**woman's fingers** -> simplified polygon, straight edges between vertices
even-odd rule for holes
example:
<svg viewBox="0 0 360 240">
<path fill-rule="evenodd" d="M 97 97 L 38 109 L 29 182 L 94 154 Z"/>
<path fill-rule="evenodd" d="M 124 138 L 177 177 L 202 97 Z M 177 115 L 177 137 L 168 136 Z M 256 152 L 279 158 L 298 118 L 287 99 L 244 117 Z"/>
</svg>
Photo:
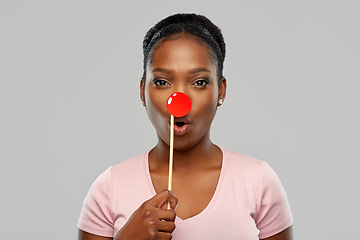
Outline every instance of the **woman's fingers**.
<svg viewBox="0 0 360 240">
<path fill-rule="evenodd" d="M 178 200 L 174 193 L 168 190 L 164 190 L 160 192 L 152 198 L 147 201 L 149 203 L 158 208 L 166 209 L 167 207 L 168 202 L 170 202 L 170 205 L 172 209 L 175 209 L 178 202 Z"/>
<path fill-rule="evenodd" d="M 176 217 L 176 215 L 173 209 L 160 209 L 156 208 L 154 209 L 153 209 L 146 211 L 145 216 L 145 218 L 152 220 L 158 220 L 169 221 L 174 222 Z"/>
<path fill-rule="evenodd" d="M 168 240 L 172 239 L 172 237 L 171 233 L 165 232 L 159 232 L 156 236 L 156 240 Z"/>
<path fill-rule="evenodd" d="M 146 201 L 135 211 L 127 222 L 124 226 L 118 233 L 115 238 L 116 240 L 125 239 L 171 239 L 171 234 L 175 228 L 175 221 L 176 215 L 174 210 L 176 206 L 178 201 L 175 195 L 171 192 L 167 190 L 163 190 L 150 199 Z M 170 201 L 171 209 L 166 208 L 168 202 Z"/>
<path fill-rule="evenodd" d="M 163 232 L 172 233 L 174 231 L 175 227 L 175 223 L 171 221 L 161 221 L 157 222 L 157 228 L 159 232 Z"/>
</svg>

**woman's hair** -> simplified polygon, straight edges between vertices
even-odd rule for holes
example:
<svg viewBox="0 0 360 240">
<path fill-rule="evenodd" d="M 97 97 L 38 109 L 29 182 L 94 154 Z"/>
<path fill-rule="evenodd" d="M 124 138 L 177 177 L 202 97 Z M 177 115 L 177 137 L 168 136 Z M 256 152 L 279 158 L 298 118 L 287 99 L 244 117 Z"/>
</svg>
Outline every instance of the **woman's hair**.
<svg viewBox="0 0 360 240">
<path fill-rule="evenodd" d="M 144 53 L 143 67 L 144 71 L 143 76 L 145 79 L 147 65 L 151 59 L 152 52 L 157 43 L 158 43 L 166 37 L 178 33 L 186 33 L 197 37 L 207 44 L 210 49 L 211 54 L 217 64 L 217 71 L 218 79 L 220 80 L 222 76 L 224 57 L 225 59 L 225 43 L 220 29 L 204 16 L 195 14 L 175 14 L 164 19 L 159 22 L 146 33 L 143 42 L 143 55 Z"/>
</svg>

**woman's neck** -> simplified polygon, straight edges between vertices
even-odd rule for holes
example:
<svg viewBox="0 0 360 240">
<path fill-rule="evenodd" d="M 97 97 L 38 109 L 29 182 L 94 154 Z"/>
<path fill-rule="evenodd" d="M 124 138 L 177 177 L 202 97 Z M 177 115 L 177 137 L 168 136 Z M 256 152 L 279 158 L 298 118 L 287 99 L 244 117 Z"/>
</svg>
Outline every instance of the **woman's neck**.
<svg viewBox="0 0 360 240">
<path fill-rule="evenodd" d="M 204 169 L 218 165 L 219 154 L 221 154 L 221 150 L 214 144 L 210 140 L 209 136 L 204 136 L 204 138 L 199 142 L 197 144 L 186 150 L 178 150 L 174 147 L 174 162 L 173 171 L 178 172 L 196 170 Z M 158 172 L 168 172 L 169 152 L 169 146 L 159 138 L 158 144 L 151 150 L 149 154 L 149 158 L 150 170 Z"/>
</svg>

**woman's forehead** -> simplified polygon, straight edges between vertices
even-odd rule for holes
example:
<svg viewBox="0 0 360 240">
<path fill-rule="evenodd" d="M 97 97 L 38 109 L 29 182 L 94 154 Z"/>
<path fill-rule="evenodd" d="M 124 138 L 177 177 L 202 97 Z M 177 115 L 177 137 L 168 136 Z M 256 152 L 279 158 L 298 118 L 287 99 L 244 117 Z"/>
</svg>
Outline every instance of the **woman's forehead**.
<svg viewBox="0 0 360 240">
<path fill-rule="evenodd" d="M 197 36 L 188 33 L 182 32 L 180 33 L 175 33 L 166 37 L 165 37 L 158 42 L 154 47 L 152 52 L 163 45 L 165 43 L 169 41 L 175 41 L 183 38 L 189 40 L 197 42 L 200 45 L 202 45 L 206 47 L 210 50 L 210 48 L 202 39 Z"/>
<path fill-rule="evenodd" d="M 147 68 L 161 68 L 165 69 L 170 68 L 176 69 L 183 68 L 189 69 L 194 68 L 208 68 L 211 72 L 216 71 L 216 65 L 213 60 L 210 53 L 209 49 L 206 44 L 202 44 L 193 38 L 189 39 L 189 38 L 178 37 L 170 41 L 165 41 L 153 51 L 152 57 L 150 62 Z"/>
</svg>

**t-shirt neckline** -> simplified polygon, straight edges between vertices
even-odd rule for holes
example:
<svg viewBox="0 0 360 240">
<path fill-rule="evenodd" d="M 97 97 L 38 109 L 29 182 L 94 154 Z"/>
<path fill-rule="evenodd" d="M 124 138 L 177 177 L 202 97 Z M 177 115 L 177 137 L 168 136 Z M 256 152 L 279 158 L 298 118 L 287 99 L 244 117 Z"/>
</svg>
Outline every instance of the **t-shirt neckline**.
<svg viewBox="0 0 360 240">
<path fill-rule="evenodd" d="M 221 193 L 227 166 L 227 156 L 226 151 L 223 147 L 218 146 L 222 153 L 222 164 L 219 178 L 214 194 L 211 199 L 209 203 L 202 212 L 192 217 L 185 219 L 181 219 L 180 217 L 176 217 L 176 224 L 179 225 L 179 224 L 183 226 L 190 224 L 194 224 L 196 222 L 200 221 L 205 218 L 211 213 L 215 206 L 218 198 Z M 149 150 L 144 154 L 143 163 L 143 167 L 145 174 L 149 192 L 151 196 L 151 197 L 157 194 L 156 193 L 156 192 L 152 182 L 150 174 L 148 157 L 151 150 Z"/>
</svg>

